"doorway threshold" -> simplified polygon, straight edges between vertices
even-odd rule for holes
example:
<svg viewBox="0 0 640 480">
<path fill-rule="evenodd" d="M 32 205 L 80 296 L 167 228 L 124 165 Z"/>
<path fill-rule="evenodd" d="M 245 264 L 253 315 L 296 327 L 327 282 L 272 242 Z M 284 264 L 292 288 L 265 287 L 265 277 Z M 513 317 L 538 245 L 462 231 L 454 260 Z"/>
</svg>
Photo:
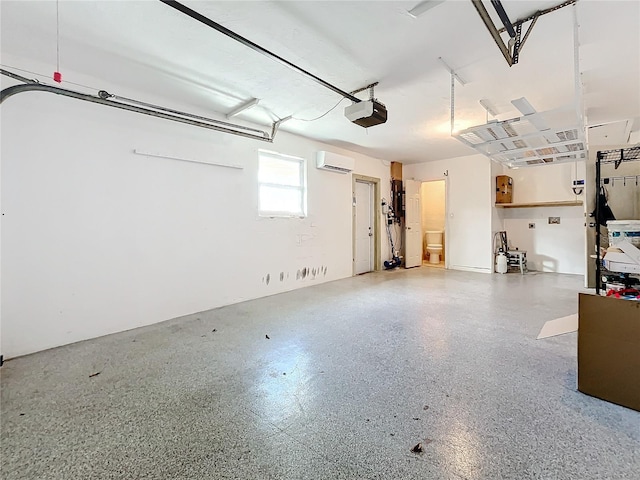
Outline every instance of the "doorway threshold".
<svg viewBox="0 0 640 480">
<path fill-rule="evenodd" d="M 425 260 L 424 262 L 423 260 L 422 266 L 426 266 L 427 267 L 444 269 L 445 267 L 445 265 L 443 261 L 439 262 L 438 264 L 434 264 L 429 262 Z"/>
</svg>

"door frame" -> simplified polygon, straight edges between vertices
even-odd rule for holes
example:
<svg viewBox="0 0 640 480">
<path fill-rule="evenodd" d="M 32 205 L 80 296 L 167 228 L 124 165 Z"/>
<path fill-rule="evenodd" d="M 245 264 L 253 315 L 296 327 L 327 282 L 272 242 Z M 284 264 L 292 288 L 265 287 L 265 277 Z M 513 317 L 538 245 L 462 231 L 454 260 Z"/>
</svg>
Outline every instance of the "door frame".
<svg viewBox="0 0 640 480">
<path fill-rule="evenodd" d="M 448 233 L 450 228 L 449 222 L 450 218 L 449 209 L 449 178 L 447 174 L 442 175 L 444 176 L 438 177 L 428 178 L 418 180 L 423 183 L 428 182 L 440 181 L 444 180 L 445 184 L 445 216 L 444 239 L 444 249 L 445 253 L 444 258 L 444 268 L 449 270 L 450 266 L 450 261 L 451 253 L 450 255 L 449 237 Z M 422 193 L 422 187 L 421 190 Z"/>
<path fill-rule="evenodd" d="M 381 246 L 380 225 L 381 205 L 380 178 L 366 176 L 357 174 L 352 174 L 352 276 L 356 276 L 356 262 L 355 264 L 356 253 L 356 181 L 370 184 L 373 188 L 373 214 L 374 222 L 373 226 L 374 246 L 373 257 L 374 255 L 373 271 L 379 271 L 381 268 Z"/>
<path fill-rule="evenodd" d="M 410 179 L 403 179 L 404 212 L 402 233 L 403 237 L 402 245 L 403 243 L 404 268 L 410 268 L 422 267 L 424 262 L 424 233 L 422 230 L 422 198 L 421 191 L 423 181 L 412 178 Z M 419 205 L 418 211 L 419 219 L 418 223 L 420 227 L 420 235 L 419 239 L 420 249 L 420 264 L 407 267 L 407 262 L 408 256 L 407 249 L 409 242 L 407 230 L 411 229 L 408 222 L 409 200 L 409 195 L 407 192 L 407 181 L 417 182 L 417 190 Z"/>
</svg>

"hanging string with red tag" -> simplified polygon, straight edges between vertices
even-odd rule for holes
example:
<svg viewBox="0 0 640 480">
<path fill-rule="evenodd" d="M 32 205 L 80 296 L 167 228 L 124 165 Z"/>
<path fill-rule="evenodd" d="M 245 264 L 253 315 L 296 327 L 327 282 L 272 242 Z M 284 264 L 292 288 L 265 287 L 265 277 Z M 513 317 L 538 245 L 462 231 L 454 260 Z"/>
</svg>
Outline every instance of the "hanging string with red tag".
<svg viewBox="0 0 640 480">
<path fill-rule="evenodd" d="M 56 0 L 56 70 L 53 74 L 53 80 L 58 83 L 62 83 L 62 75 L 60 71 L 60 50 L 59 45 L 60 41 L 59 28 L 59 0 Z"/>
</svg>

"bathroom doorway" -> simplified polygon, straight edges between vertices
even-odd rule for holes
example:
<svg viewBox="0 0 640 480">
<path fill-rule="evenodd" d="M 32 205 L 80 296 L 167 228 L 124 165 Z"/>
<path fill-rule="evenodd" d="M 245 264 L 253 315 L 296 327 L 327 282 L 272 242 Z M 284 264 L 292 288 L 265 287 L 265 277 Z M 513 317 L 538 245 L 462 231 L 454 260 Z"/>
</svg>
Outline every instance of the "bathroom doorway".
<svg viewBox="0 0 640 480">
<path fill-rule="evenodd" d="M 421 187 L 421 205 L 423 241 L 423 265 L 438 268 L 445 268 L 446 263 L 445 259 L 447 252 L 445 251 L 446 221 L 446 181 L 443 179 L 422 182 Z"/>
</svg>

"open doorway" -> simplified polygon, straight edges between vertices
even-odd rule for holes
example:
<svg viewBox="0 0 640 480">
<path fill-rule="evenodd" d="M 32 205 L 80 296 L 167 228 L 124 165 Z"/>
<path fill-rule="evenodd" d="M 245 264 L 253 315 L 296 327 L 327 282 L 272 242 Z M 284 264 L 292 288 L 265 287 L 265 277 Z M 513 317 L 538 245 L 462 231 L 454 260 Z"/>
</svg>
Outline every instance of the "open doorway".
<svg viewBox="0 0 640 480">
<path fill-rule="evenodd" d="M 359 275 L 380 269 L 380 215 L 378 207 L 380 203 L 380 180 L 376 178 L 357 175 L 353 175 L 353 275 Z"/>
<path fill-rule="evenodd" d="M 423 265 L 432 267 L 445 268 L 445 259 L 446 253 L 445 249 L 446 209 L 446 183 L 444 179 L 440 180 L 426 181 L 421 183 L 421 221 L 423 236 Z"/>
</svg>

